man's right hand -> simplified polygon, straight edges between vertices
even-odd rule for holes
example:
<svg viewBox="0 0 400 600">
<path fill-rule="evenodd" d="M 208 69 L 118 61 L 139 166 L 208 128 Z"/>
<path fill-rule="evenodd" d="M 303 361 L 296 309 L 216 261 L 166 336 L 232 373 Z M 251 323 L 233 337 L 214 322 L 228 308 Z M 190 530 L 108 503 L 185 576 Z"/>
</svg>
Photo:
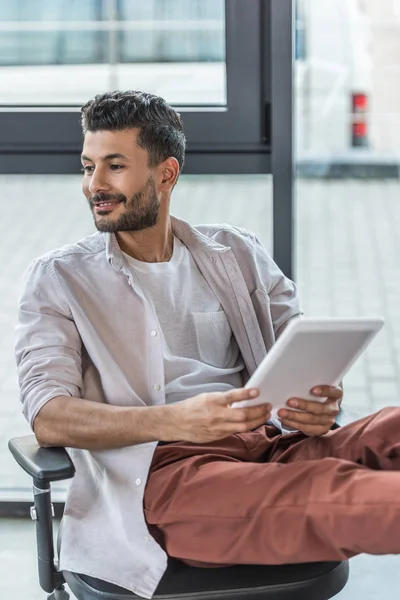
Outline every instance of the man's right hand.
<svg viewBox="0 0 400 600">
<path fill-rule="evenodd" d="M 232 434 L 247 432 L 265 423 L 270 417 L 271 406 L 267 404 L 246 408 L 231 408 L 232 403 L 257 397 L 259 393 L 258 390 L 240 388 L 224 392 L 202 393 L 192 398 L 169 405 L 171 419 L 169 425 L 170 432 L 169 439 L 163 441 L 187 441 L 195 443 L 208 443 L 228 436 Z"/>
</svg>

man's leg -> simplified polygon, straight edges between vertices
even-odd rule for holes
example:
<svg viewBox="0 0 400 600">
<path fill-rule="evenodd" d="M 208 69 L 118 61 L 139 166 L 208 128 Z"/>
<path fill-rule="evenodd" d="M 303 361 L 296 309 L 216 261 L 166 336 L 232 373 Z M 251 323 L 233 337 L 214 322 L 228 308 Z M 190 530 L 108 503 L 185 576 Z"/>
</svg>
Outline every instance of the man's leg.
<svg viewBox="0 0 400 600">
<path fill-rule="evenodd" d="M 272 461 L 287 462 L 317 458 L 333 457 L 348 460 L 378 470 L 400 470 L 400 407 L 389 407 L 335 430 L 319 438 L 305 438 L 299 436 L 298 440 L 282 437 L 276 445 L 273 452 L 268 453 L 267 460 Z M 259 438 L 258 443 L 252 453 L 252 460 L 260 460 L 263 449 L 263 432 L 261 428 L 257 430 Z"/>
<path fill-rule="evenodd" d="M 400 553 L 400 471 L 373 471 L 385 467 L 399 469 L 399 445 L 395 439 L 400 437 L 399 410 L 391 409 L 359 421 L 330 434 L 326 438 L 307 438 L 298 433 L 280 437 L 274 428 L 268 427 L 240 436 L 232 436 L 214 444 L 198 445 L 181 443 L 157 448 L 145 494 L 145 513 L 150 530 L 170 555 L 198 565 L 255 563 L 276 564 L 344 559 L 361 552 L 375 554 Z M 390 443 L 385 439 L 391 436 L 394 440 Z M 359 462 L 369 462 L 368 468 Z M 329 452 L 338 457 L 329 458 Z"/>
</svg>

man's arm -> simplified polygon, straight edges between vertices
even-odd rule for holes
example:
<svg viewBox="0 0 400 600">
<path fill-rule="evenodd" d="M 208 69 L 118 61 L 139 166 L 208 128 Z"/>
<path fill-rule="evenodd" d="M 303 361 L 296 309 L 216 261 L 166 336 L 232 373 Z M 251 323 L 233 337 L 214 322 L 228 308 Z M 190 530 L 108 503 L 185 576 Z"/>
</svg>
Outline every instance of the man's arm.
<svg viewBox="0 0 400 600">
<path fill-rule="evenodd" d="M 269 299 L 269 309 L 276 340 L 277 339 L 291 319 L 302 316 L 296 283 L 286 277 L 258 239 L 253 234 L 253 250 L 256 267 Z"/>
<path fill-rule="evenodd" d="M 184 440 L 201 443 L 223 438 L 233 433 L 248 431 L 262 424 L 268 418 L 270 409 L 266 406 L 232 410 L 229 404 L 253 397 L 251 391 L 242 389 L 221 393 L 201 394 L 173 405 L 132 407 L 111 405 L 82 398 L 83 392 L 81 346 L 82 342 L 68 305 L 62 294 L 55 274 L 48 263 L 38 261 L 30 267 L 25 288 L 20 301 L 16 343 L 16 355 L 24 414 L 31 425 L 40 444 L 44 446 L 63 446 L 87 449 L 100 449 L 115 448 L 159 440 L 168 441 Z"/>
<path fill-rule="evenodd" d="M 119 407 L 90 401 L 80 398 L 60 396 L 49 400 L 39 411 L 33 423 L 33 428 L 39 444 L 43 446 L 63 446 L 94 450 L 116 448 L 154 441 L 178 441 L 183 440 L 198 443 L 205 443 L 221 439 L 234 433 L 249 431 L 263 424 L 269 417 L 271 407 L 267 405 L 243 409 L 231 409 L 230 405 L 235 402 L 256 397 L 259 394 L 251 390 L 241 388 L 228 391 L 202 394 L 174 404 L 149 407 Z"/>
<path fill-rule="evenodd" d="M 154 441 L 162 439 L 166 441 L 173 439 L 173 419 L 168 406 L 142 407 L 123 407 L 90 401 L 81 398 L 62 396 L 58 396 L 48 401 L 39 411 L 33 423 L 33 429 L 40 446 L 63 446 L 98 450 L 110 448 L 116 448 Z"/>
</svg>

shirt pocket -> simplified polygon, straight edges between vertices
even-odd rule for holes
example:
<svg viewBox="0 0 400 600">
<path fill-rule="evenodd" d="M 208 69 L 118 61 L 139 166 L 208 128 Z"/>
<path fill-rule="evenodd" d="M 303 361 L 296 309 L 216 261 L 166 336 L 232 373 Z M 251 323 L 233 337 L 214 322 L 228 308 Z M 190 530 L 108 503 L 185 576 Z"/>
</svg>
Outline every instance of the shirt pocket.
<svg viewBox="0 0 400 600">
<path fill-rule="evenodd" d="M 232 331 L 224 311 L 208 312 L 204 313 L 192 312 L 195 328 L 198 348 L 200 359 L 205 363 L 220 368 L 225 368 L 233 365 L 229 365 L 232 353 L 231 342 Z"/>
</svg>

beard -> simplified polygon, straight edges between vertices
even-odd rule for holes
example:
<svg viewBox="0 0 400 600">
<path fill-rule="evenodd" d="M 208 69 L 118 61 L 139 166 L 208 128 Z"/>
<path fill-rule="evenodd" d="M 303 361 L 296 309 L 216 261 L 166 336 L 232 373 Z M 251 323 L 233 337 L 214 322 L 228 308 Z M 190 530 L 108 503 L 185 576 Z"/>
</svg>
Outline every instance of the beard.
<svg viewBox="0 0 400 600">
<path fill-rule="evenodd" d="M 155 226 L 158 220 L 160 205 L 156 192 L 154 180 L 152 176 L 150 176 L 143 188 L 137 192 L 128 200 L 124 194 L 111 194 L 99 193 L 95 194 L 89 198 L 89 204 L 92 210 L 94 217 L 94 222 L 97 229 L 102 232 L 109 232 L 114 233 L 122 231 L 140 231 Z M 105 210 L 103 214 L 96 217 L 94 210 L 95 204 L 106 201 L 118 201 L 124 204 L 125 208 L 124 212 L 116 219 L 108 219 L 106 215 L 113 211 Z"/>
</svg>

